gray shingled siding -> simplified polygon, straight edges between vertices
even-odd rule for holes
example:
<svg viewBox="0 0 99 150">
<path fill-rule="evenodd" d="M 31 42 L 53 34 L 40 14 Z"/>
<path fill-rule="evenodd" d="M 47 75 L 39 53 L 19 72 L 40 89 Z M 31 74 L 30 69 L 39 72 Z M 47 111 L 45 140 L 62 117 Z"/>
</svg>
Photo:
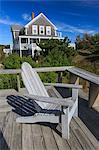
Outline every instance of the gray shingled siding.
<svg viewBox="0 0 99 150">
<path fill-rule="evenodd" d="M 18 37 L 19 35 L 19 31 L 15 31 L 15 37 Z"/>
<path fill-rule="evenodd" d="M 32 34 L 32 26 L 30 25 L 27 31 L 27 34 L 30 35 Z"/>
<path fill-rule="evenodd" d="M 13 31 L 19 30 L 20 31 L 23 27 L 24 26 L 16 25 L 12 25 L 11 28 L 12 32 Z"/>
<path fill-rule="evenodd" d="M 42 16 L 43 17 L 41 17 L 32 24 L 29 26 L 28 31 L 28 35 L 32 35 L 32 25 L 38 25 L 38 36 L 39 34 L 39 26 L 41 25 L 45 26 L 45 35 L 43 36 L 47 36 L 46 33 L 46 26 L 51 26 L 51 36 L 55 36 L 55 30 L 51 24 Z"/>
</svg>

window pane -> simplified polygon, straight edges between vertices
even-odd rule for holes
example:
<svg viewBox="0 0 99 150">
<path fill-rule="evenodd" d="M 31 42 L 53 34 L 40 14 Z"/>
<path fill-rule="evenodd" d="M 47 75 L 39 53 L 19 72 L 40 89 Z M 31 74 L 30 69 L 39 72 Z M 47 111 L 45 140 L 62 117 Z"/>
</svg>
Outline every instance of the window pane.
<svg viewBox="0 0 99 150">
<path fill-rule="evenodd" d="M 37 26 L 38 25 L 33 25 L 32 28 L 32 32 L 33 34 L 37 34 L 38 33 Z"/>
<path fill-rule="evenodd" d="M 44 26 L 40 26 L 39 29 L 39 33 L 42 35 L 44 35 Z"/>
<path fill-rule="evenodd" d="M 46 35 L 51 35 L 51 27 L 50 26 L 46 26 Z"/>
</svg>

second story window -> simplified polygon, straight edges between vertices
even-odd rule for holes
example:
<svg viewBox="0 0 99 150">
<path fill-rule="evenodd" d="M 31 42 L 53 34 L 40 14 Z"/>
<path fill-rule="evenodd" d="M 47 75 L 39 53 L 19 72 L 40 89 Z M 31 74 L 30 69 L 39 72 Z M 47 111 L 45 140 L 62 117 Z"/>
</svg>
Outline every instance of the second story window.
<svg viewBox="0 0 99 150">
<path fill-rule="evenodd" d="M 32 25 L 32 33 L 33 35 L 37 35 L 38 34 L 38 30 L 37 25 Z"/>
<path fill-rule="evenodd" d="M 51 35 L 51 27 L 50 26 L 46 26 L 46 35 Z"/>
<path fill-rule="evenodd" d="M 44 31 L 44 26 L 39 26 L 39 33 L 40 35 L 44 35 L 45 34 Z"/>
</svg>

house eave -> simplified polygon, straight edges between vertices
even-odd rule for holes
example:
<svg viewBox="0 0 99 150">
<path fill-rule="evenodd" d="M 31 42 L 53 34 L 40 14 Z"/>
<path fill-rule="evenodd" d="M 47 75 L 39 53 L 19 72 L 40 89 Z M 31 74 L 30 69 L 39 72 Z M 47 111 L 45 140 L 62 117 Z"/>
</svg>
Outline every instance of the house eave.
<svg viewBox="0 0 99 150">
<path fill-rule="evenodd" d="M 19 38 L 32 38 L 36 39 L 34 38 L 38 39 L 36 38 L 45 39 L 64 39 L 64 37 L 52 36 L 39 36 L 27 35 L 20 35 Z"/>
</svg>

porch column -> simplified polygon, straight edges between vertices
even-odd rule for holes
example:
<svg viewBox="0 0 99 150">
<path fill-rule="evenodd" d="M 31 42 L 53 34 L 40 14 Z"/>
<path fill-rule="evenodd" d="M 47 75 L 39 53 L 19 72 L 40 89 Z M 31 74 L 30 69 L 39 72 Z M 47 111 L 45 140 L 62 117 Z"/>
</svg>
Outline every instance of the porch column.
<svg viewBox="0 0 99 150">
<path fill-rule="evenodd" d="M 32 45 L 32 56 L 34 59 L 34 53 L 35 47 L 33 46 L 33 42 Z"/>
<path fill-rule="evenodd" d="M 28 38 L 28 45 L 30 45 L 30 38 Z"/>
<path fill-rule="evenodd" d="M 22 56 L 21 45 L 21 37 L 19 37 L 19 46 L 20 54 L 19 54 L 21 58 Z"/>
<path fill-rule="evenodd" d="M 39 39 L 39 44 L 40 42 L 40 37 Z"/>
</svg>

